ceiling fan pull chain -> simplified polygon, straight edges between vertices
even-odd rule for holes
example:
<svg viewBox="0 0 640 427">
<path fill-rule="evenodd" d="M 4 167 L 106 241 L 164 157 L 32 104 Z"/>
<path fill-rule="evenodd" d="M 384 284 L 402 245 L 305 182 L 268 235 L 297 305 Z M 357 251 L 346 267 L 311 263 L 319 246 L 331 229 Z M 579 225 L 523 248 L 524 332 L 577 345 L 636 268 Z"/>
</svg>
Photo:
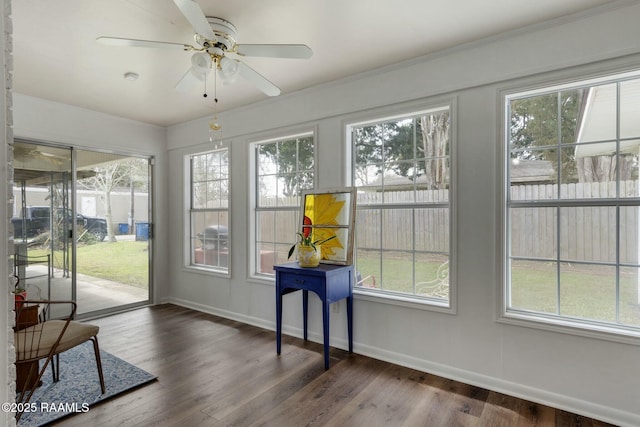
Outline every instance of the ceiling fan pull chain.
<svg viewBox="0 0 640 427">
<path fill-rule="evenodd" d="M 206 98 L 208 97 L 207 90 L 207 81 L 206 76 L 205 74 L 204 83 L 204 90 L 203 97 Z"/>
</svg>

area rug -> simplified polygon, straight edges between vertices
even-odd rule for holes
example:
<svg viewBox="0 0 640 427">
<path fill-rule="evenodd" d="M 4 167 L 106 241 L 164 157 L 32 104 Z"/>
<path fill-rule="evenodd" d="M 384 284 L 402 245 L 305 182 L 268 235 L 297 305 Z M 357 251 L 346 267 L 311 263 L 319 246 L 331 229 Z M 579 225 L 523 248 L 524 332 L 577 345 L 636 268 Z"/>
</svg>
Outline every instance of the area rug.
<svg viewBox="0 0 640 427">
<path fill-rule="evenodd" d="M 60 381 L 53 384 L 51 371 L 48 367 L 42 379 L 43 383 L 34 394 L 29 403 L 29 409 L 35 409 L 35 412 L 25 412 L 18 423 L 18 427 L 32 427 L 41 426 L 69 415 L 89 411 L 90 407 L 105 400 L 155 380 L 155 376 L 107 352 L 100 350 L 106 389 L 106 394 L 101 394 L 100 385 L 92 343 L 86 342 L 60 355 Z"/>
</svg>

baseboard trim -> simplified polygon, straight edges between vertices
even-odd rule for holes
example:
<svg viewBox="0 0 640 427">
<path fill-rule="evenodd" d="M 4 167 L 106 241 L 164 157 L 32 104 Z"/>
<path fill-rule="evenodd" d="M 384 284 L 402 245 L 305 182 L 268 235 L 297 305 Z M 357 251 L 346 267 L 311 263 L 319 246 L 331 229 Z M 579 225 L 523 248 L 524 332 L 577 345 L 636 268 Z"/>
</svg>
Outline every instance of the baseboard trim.
<svg viewBox="0 0 640 427">
<path fill-rule="evenodd" d="M 365 356 L 421 371 L 504 394 L 585 416 L 623 427 L 631 427 L 640 426 L 640 414 L 623 411 L 586 401 L 536 388 L 530 387 L 442 364 L 429 361 L 371 346 L 354 342 L 354 352 Z M 176 298 L 168 298 L 167 302 L 188 308 L 248 324 L 269 330 L 275 330 L 275 322 L 266 321 L 260 318 L 244 315 Z M 283 326 L 283 334 L 302 338 L 304 332 L 299 328 Z M 347 350 L 347 341 L 343 339 L 332 337 L 331 346 Z M 308 337 L 311 341 L 322 343 L 322 335 L 310 331 Z"/>
</svg>

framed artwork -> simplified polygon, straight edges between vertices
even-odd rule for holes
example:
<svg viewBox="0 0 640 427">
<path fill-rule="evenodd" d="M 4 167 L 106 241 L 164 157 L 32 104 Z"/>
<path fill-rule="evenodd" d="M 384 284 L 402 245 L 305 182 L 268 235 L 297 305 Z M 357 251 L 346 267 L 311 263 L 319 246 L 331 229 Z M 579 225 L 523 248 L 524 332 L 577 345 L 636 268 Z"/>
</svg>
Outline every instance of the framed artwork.
<svg viewBox="0 0 640 427">
<path fill-rule="evenodd" d="M 301 231 L 305 237 L 312 235 L 312 241 L 323 240 L 336 236 L 321 245 L 321 263 L 347 265 L 351 265 L 353 261 L 353 250 L 356 194 L 354 188 L 340 188 L 336 189 L 304 190 L 302 194 L 301 207 L 302 216 Z"/>
</svg>

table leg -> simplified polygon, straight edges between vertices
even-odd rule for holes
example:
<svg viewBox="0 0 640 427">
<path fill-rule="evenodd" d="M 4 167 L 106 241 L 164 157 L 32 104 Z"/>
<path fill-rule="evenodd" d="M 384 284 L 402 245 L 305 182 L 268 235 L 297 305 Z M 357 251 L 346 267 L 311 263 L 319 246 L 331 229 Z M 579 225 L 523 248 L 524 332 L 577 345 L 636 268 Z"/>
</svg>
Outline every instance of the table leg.
<svg viewBox="0 0 640 427">
<path fill-rule="evenodd" d="M 323 305 L 323 328 L 324 358 L 325 370 L 329 370 L 329 332 L 330 332 L 329 328 L 330 320 L 330 304 L 325 298 L 322 303 Z"/>
<path fill-rule="evenodd" d="M 347 297 L 347 310 L 348 332 L 348 340 L 349 352 L 352 353 L 353 351 L 353 297 Z"/>
<path fill-rule="evenodd" d="M 307 329 L 308 323 L 308 290 L 303 290 L 303 328 L 304 340 L 307 341 L 308 337 Z"/>
<path fill-rule="evenodd" d="M 276 298 L 276 334 L 277 350 L 277 354 L 280 355 L 281 353 L 281 343 L 282 321 L 282 295 L 278 290 Z"/>
</svg>

